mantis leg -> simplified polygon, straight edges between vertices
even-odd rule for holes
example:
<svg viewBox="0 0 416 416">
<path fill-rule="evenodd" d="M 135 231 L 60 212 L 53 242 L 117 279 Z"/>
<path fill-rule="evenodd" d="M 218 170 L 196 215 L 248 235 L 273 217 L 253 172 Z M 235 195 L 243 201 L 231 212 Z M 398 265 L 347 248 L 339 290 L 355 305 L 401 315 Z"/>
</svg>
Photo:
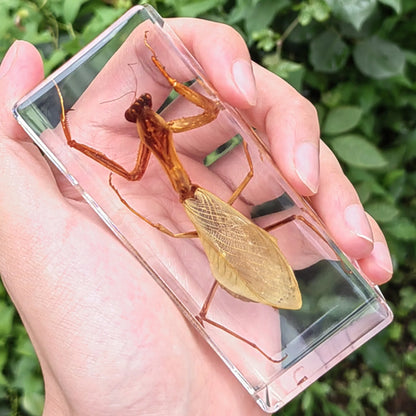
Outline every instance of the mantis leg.
<svg viewBox="0 0 416 416">
<path fill-rule="evenodd" d="M 154 223 L 134 209 L 122 196 L 118 190 L 113 184 L 111 180 L 112 176 L 110 173 L 109 179 L 109 183 L 110 187 L 114 190 L 121 202 L 134 214 L 151 226 L 166 234 L 171 237 L 178 238 L 197 238 L 198 236 L 196 231 L 193 231 L 181 233 L 175 233 L 168 229 L 163 225 L 158 223 Z"/>
<path fill-rule="evenodd" d="M 176 119 L 167 122 L 167 126 L 173 133 L 177 133 L 191 130 L 209 123 L 216 119 L 221 105 L 218 101 L 214 101 L 195 91 L 170 76 L 163 65 L 159 61 L 154 50 L 149 44 L 147 40 L 147 32 L 145 35 L 145 44 L 152 54 L 151 58 L 154 64 L 176 92 L 181 95 L 189 101 L 203 109 L 203 113 L 193 116 Z M 243 140 L 244 149 L 249 166 L 249 171 L 246 176 L 238 187 L 233 193 L 228 202 L 230 205 L 236 200 L 253 176 L 253 166 L 246 142 Z"/>
<path fill-rule="evenodd" d="M 63 97 L 58 85 L 54 82 L 59 97 L 61 109 L 61 114 L 60 118 L 62 127 L 67 143 L 70 147 L 74 148 L 99 163 L 113 172 L 121 176 L 130 181 L 135 181 L 141 179 L 147 167 L 151 153 L 149 149 L 141 142 L 138 151 L 134 168 L 130 171 L 128 171 L 118 163 L 111 159 L 103 153 L 87 145 L 79 143 L 72 139 L 65 110 Z"/>
<path fill-rule="evenodd" d="M 217 116 L 221 106 L 219 102 L 210 99 L 179 82 L 176 79 L 169 75 L 165 68 L 158 59 L 154 50 L 149 44 L 147 40 L 147 31 L 145 37 L 145 46 L 151 51 L 152 55 L 151 59 L 154 64 L 176 92 L 181 95 L 189 101 L 204 110 L 202 114 L 177 119 L 167 122 L 167 126 L 173 133 L 177 133 L 191 130 L 209 123 L 214 120 Z"/>
<path fill-rule="evenodd" d="M 262 228 L 266 231 L 270 231 L 286 224 L 293 221 L 297 220 L 302 222 L 308 227 L 328 246 L 331 251 L 333 251 L 345 273 L 350 274 L 352 273 L 350 269 L 348 269 L 342 260 L 340 256 L 336 251 L 331 245 L 330 243 L 318 229 L 318 228 L 311 223 L 311 222 L 301 215 L 294 214 L 282 220 L 281 220 Z"/>
<path fill-rule="evenodd" d="M 280 363 L 288 356 L 286 355 L 282 358 L 277 360 L 273 358 L 257 346 L 256 344 L 217 322 L 207 318 L 208 309 L 212 301 L 219 284 L 216 280 L 211 288 L 209 293 L 199 313 L 196 317 L 199 323 L 203 326 L 205 322 L 220 329 L 224 331 L 252 347 L 262 354 L 265 358 L 274 363 Z"/>
<path fill-rule="evenodd" d="M 249 167 L 249 171 L 243 180 L 237 188 L 236 188 L 228 201 L 228 204 L 232 205 L 242 192 L 244 189 L 248 184 L 254 175 L 254 171 L 251 157 L 248 148 L 246 141 L 243 139 L 242 143 Z"/>
</svg>

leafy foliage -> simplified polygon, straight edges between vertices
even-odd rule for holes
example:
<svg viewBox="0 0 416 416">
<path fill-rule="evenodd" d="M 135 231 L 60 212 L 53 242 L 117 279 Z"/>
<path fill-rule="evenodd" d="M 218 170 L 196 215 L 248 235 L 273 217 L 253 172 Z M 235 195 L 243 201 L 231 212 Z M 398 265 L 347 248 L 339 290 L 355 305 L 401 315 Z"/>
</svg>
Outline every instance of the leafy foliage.
<svg viewBox="0 0 416 416">
<path fill-rule="evenodd" d="M 416 306 L 416 200 L 415 196 L 416 174 L 414 170 L 416 154 L 416 76 L 416 3 L 412 0 L 172 0 L 149 0 L 163 16 L 197 16 L 230 24 L 240 32 L 249 46 L 254 59 L 285 79 L 315 104 L 320 117 L 323 138 L 338 156 L 346 173 L 357 189 L 366 208 L 381 225 L 387 237 L 394 261 L 395 277 L 383 290 L 395 313 L 396 320 L 390 327 L 313 385 L 281 411 L 281 415 L 389 415 L 412 415 L 416 406 L 416 348 L 416 325 L 414 321 Z M 132 5 L 129 0 L 32 0 L 0 0 L 0 56 L 16 38 L 28 40 L 38 47 L 44 57 L 46 72 L 50 72 L 92 39 Z M 40 415 L 42 403 L 42 384 L 39 369 L 28 339 L 4 291 L 0 291 L 0 414 Z"/>
</svg>

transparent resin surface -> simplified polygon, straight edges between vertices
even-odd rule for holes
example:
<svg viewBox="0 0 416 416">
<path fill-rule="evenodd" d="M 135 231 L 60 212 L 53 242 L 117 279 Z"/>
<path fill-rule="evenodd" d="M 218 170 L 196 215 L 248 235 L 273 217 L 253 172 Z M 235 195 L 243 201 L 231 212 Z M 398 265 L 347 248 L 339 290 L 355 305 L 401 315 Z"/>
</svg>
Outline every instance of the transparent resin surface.
<svg viewBox="0 0 416 416">
<path fill-rule="evenodd" d="M 172 31 L 151 7 L 136 6 L 99 37 L 18 103 L 14 109 L 16 118 L 45 154 L 79 191 L 91 206 L 166 292 L 264 410 L 271 412 L 280 408 L 333 366 L 386 326 L 393 317 L 377 287 L 372 287 L 330 239 L 320 221 L 304 200 L 296 194 L 280 175 L 267 150 L 267 140 L 258 138 L 236 111 L 223 103 L 216 119 L 204 126 L 172 135 L 178 155 L 192 181 L 227 201 L 249 172 L 249 163 L 241 142 L 246 141 L 253 166 L 253 177 L 232 205 L 260 226 L 269 228 L 297 279 L 302 297 L 302 307 L 298 310 L 281 310 L 256 302 L 248 302 L 218 287 L 207 309 L 207 321 L 200 320 L 200 312 L 215 281 L 199 238 L 175 239 L 150 226 L 127 208 L 109 185 L 109 170 L 67 144 L 61 122 L 61 108 L 57 86 L 61 92 L 73 139 L 103 153 L 129 171 L 135 166 L 140 141 L 135 124 L 127 121 L 123 114 L 136 97 L 144 93 L 151 93 L 153 106 L 166 121 L 199 114 L 202 109 L 175 93 L 151 60 L 152 53 L 144 42 L 145 35 L 159 59 L 171 76 L 214 101 L 219 99 L 204 77 L 202 70 Z M 154 223 L 159 223 L 176 233 L 194 230 L 161 165 L 153 156 L 141 181 L 127 181 L 115 173 L 111 181 L 132 208 Z M 243 240 L 238 242 L 246 259 L 250 259 L 250 246 Z M 274 275 L 263 279 L 276 279 Z"/>
</svg>

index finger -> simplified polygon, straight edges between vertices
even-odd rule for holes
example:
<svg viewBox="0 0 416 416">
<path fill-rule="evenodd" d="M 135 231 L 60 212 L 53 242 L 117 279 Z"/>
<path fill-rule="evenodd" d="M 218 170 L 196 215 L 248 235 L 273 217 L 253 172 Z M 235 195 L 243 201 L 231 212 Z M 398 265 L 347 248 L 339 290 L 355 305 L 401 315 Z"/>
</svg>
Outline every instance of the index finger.
<svg viewBox="0 0 416 416">
<path fill-rule="evenodd" d="M 241 109 L 248 122 L 262 135 L 268 139 L 272 155 L 285 177 L 301 195 L 312 195 L 317 192 L 319 180 L 319 153 L 320 133 L 316 110 L 311 103 L 281 78 L 262 67 L 251 63 L 249 52 L 243 39 L 235 30 L 228 26 L 212 22 L 193 19 L 171 19 L 169 23 L 202 66 L 221 97 L 230 104 Z"/>
</svg>

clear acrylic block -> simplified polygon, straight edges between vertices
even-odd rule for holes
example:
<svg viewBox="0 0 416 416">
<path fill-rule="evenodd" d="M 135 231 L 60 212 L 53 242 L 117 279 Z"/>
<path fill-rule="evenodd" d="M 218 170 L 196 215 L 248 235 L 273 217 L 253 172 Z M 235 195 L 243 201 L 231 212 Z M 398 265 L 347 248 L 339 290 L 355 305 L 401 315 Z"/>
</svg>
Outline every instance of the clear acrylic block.
<svg viewBox="0 0 416 416">
<path fill-rule="evenodd" d="M 321 222 L 305 200 L 293 191 L 280 174 L 270 156 L 267 146 L 232 107 L 223 102 L 217 119 L 203 126 L 173 135 L 178 154 L 192 180 L 227 201 L 249 172 L 249 166 L 241 141 L 246 141 L 253 165 L 253 177 L 233 205 L 260 226 L 265 227 L 287 218 L 295 219 L 270 231 L 294 272 L 299 285 L 303 303 L 299 310 L 284 310 L 236 297 L 220 287 L 213 296 L 206 316 L 218 325 L 197 318 L 215 280 L 200 241 L 196 238 L 180 239 L 170 237 L 147 224 L 128 209 L 109 185 L 109 170 L 67 144 L 60 121 L 61 109 L 56 83 L 61 91 L 73 139 L 98 150 L 129 170 L 135 165 L 140 141 L 136 126 L 125 119 L 124 113 L 137 96 L 147 92 L 152 95 L 153 107 L 167 120 L 198 114 L 203 110 L 175 93 L 151 60 L 151 52 L 144 43 L 145 31 L 149 43 L 171 76 L 214 101 L 219 99 L 199 65 L 161 17 L 150 6 L 135 6 L 101 35 L 16 104 L 14 113 L 18 121 L 45 154 L 67 178 L 138 261 L 161 286 L 239 380 L 262 409 L 269 412 L 278 410 L 322 375 L 391 322 L 392 314 L 379 290 L 368 281 L 331 240 Z M 114 185 L 133 208 L 154 223 L 160 223 L 177 233 L 194 229 L 162 168 L 153 156 L 141 181 L 128 181 L 115 174 L 111 176 Z M 236 241 L 249 262 L 252 254 L 245 240 Z M 211 163 L 212 153 L 218 148 L 224 155 Z"/>
</svg>

